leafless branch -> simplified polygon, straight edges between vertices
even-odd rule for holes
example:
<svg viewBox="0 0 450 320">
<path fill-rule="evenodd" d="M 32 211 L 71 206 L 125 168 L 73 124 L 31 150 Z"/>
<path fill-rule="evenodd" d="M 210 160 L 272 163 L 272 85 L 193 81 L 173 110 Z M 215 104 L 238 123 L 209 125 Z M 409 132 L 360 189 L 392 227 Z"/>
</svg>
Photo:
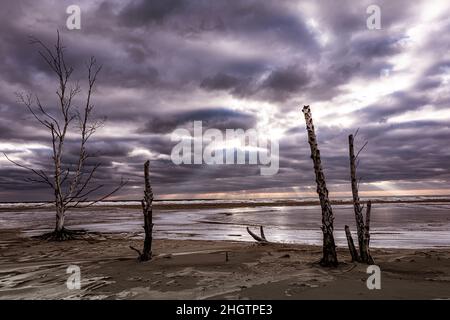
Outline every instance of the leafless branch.
<svg viewBox="0 0 450 320">
<path fill-rule="evenodd" d="M 40 178 L 42 179 L 40 180 L 36 180 L 35 182 L 39 181 L 40 182 L 45 183 L 49 185 L 53 188 L 54 188 L 54 186 L 45 172 L 41 170 L 36 170 L 30 167 L 19 163 L 9 158 L 7 154 L 5 153 L 3 153 L 7 160 L 9 161 L 18 167 L 25 169 L 30 171 Z"/>
<path fill-rule="evenodd" d="M 129 181 L 123 181 L 122 179 L 121 183 L 117 187 L 107 194 L 95 200 L 90 201 L 86 198 L 83 199 L 76 202 L 75 205 L 68 205 L 67 208 L 85 208 L 89 207 L 106 199 L 110 197 L 114 194 L 116 193 L 124 187 L 128 182 Z M 87 204 L 83 203 L 87 202 Z"/>
<path fill-rule="evenodd" d="M 362 152 L 367 145 L 368 143 L 368 142 L 367 140 L 364 144 L 359 150 L 356 154 L 355 159 L 358 159 L 359 154 Z"/>
</svg>

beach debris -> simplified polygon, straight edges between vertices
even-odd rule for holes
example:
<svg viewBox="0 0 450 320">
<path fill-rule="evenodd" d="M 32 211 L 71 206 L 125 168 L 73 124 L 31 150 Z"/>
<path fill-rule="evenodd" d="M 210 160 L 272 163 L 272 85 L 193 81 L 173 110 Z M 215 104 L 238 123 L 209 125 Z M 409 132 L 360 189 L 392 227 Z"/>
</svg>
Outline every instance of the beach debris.
<svg viewBox="0 0 450 320">
<path fill-rule="evenodd" d="M 263 244 L 268 244 L 269 242 L 266 238 L 264 232 L 263 226 L 260 226 L 260 236 L 257 235 L 250 230 L 249 227 L 246 228 L 248 233 L 252 236 L 252 238 L 256 240 L 258 243 Z"/>
<path fill-rule="evenodd" d="M 308 140 L 311 151 L 311 158 L 313 161 L 317 187 L 317 192 L 319 196 L 322 213 L 322 227 L 321 227 L 323 235 L 323 256 L 320 262 L 320 266 L 331 267 L 337 267 L 338 263 L 336 248 L 333 232 L 334 227 L 333 226 L 334 218 L 331 203 L 328 196 L 328 190 L 326 184 L 325 176 L 323 172 L 321 161 L 320 152 L 318 148 L 317 140 L 311 112 L 309 105 L 304 106 L 302 111 L 304 114 L 308 136 Z"/>
<path fill-rule="evenodd" d="M 292 290 L 288 289 L 284 291 L 285 296 L 291 297 L 292 295 Z"/>
<path fill-rule="evenodd" d="M 144 194 L 144 198 L 141 202 L 144 218 L 144 226 L 143 226 L 145 233 L 144 244 L 142 253 L 137 249 L 131 246 L 129 247 L 138 253 L 138 260 L 142 262 L 145 261 L 151 260 L 152 256 L 152 233 L 154 225 L 152 221 L 152 210 L 153 194 L 150 182 L 150 177 L 149 170 L 150 162 L 146 161 L 144 165 L 144 177 L 145 185 Z"/>
<path fill-rule="evenodd" d="M 366 219 L 364 223 L 363 213 L 364 207 L 360 202 L 359 193 L 359 186 L 360 180 L 357 179 L 357 168 L 359 163 L 358 156 L 368 143 L 366 141 L 364 144 L 355 155 L 354 148 L 354 137 L 358 134 L 358 129 L 355 134 L 349 134 L 349 147 L 350 169 L 351 182 L 353 202 L 357 231 L 359 249 L 359 253 L 355 250 L 353 242 L 350 231 L 348 226 L 345 226 L 345 229 L 349 245 L 349 249 L 352 256 L 352 261 L 356 261 L 369 264 L 374 264 L 374 261 L 370 253 L 369 247 L 370 237 L 370 225 L 371 205 L 371 201 L 368 201 L 366 207 Z"/>
</svg>

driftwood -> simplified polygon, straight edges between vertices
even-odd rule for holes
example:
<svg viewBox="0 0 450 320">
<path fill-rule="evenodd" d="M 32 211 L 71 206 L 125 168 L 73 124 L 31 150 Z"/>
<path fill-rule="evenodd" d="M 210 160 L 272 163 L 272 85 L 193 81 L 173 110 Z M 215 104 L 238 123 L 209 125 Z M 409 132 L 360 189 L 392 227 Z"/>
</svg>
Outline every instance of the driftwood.
<svg viewBox="0 0 450 320">
<path fill-rule="evenodd" d="M 352 259 L 352 263 L 354 261 L 359 261 L 359 256 L 357 251 L 355 247 L 353 239 L 348 225 L 345 225 L 345 231 L 347 239 L 349 249 L 351 254 Z"/>
<path fill-rule="evenodd" d="M 303 111 L 305 118 L 308 135 L 308 140 L 311 151 L 311 157 L 313 161 L 318 193 L 322 210 L 322 221 L 323 243 L 323 256 L 320 262 L 321 266 L 327 266 L 336 267 L 338 264 L 335 242 L 333 234 L 333 225 L 334 219 L 331 204 L 328 195 L 328 191 L 325 178 L 322 167 L 320 153 L 318 148 L 316 136 L 311 113 L 309 106 L 304 106 Z"/>
<path fill-rule="evenodd" d="M 151 260 L 152 256 L 152 233 L 154 225 L 152 221 L 152 210 L 153 194 L 150 182 L 149 173 L 149 161 L 147 161 L 144 166 L 145 187 L 144 194 L 144 198 L 141 202 L 143 211 L 144 219 L 144 226 L 145 236 L 143 249 L 142 253 L 137 249 L 130 246 L 130 248 L 134 250 L 138 253 L 138 257 L 139 261 L 146 261 Z"/>
<path fill-rule="evenodd" d="M 350 170 L 352 193 L 355 216 L 357 231 L 359 250 L 359 257 L 358 261 L 370 264 L 373 264 L 373 260 L 370 254 L 369 248 L 370 232 L 370 220 L 371 202 L 369 201 L 367 205 L 366 214 L 366 223 L 364 223 L 363 212 L 363 207 L 360 202 L 359 195 L 357 175 L 356 171 L 357 167 L 356 161 L 360 152 L 364 148 L 367 143 L 361 148 L 359 152 L 355 156 L 354 147 L 354 137 L 351 133 L 349 136 L 349 150 L 350 166 Z M 349 247 L 353 260 L 353 255 L 352 251 L 353 249 Z"/>
<path fill-rule="evenodd" d="M 263 244 L 268 244 L 269 242 L 266 238 L 264 232 L 263 226 L 260 226 L 260 236 L 257 235 L 250 230 L 249 227 L 246 228 L 248 233 L 252 236 L 252 238 L 256 240 L 258 243 Z"/>
</svg>

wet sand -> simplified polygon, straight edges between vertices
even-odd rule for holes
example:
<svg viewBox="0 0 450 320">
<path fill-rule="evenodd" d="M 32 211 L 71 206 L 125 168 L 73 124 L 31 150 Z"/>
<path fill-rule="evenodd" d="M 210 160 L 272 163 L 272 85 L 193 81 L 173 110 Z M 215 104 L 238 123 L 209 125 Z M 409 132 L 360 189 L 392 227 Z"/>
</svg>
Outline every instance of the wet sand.
<svg viewBox="0 0 450 320">
<path fill-rule="evenodd" d="M 254 243 L 223 241 L 154 240 L 154 257 L 152 261 L 139 264 L 135 254 L 128 246 L 141 247 L 143 240 L 126 234 L 93 234 L 84 239 L 57 243 L 23 237 L 18 230 L 0 230 L 0 299 L 445 299 L 450 299 L 450 249 L 373 249 L 372 253 L 377 264 L 381 269 L 381 290 L 369 290 L 366 285 L 367 274 L 365 265 L 352 263 L 347 248 L 338 248 L 340 264 L 336 269 L 321 268 L 317 263 L 321 256 L 321 248 L 317 246 L 286 244 L 273 244 L 262 246 Z M 78 265 L 81 271 L 81 290 L 69 290 L 65 284 L 69 276 L 66 272 L 68 265 Z"/>
</svg>

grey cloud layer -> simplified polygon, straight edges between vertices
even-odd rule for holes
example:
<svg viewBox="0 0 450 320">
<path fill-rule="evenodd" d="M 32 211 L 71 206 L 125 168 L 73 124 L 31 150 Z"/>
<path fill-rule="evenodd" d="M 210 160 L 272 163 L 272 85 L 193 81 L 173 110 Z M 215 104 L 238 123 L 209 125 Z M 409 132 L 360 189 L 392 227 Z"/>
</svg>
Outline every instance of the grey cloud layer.
<svg viewBox="0 0 450 320">
<path fill-rule="evenodd" d="M 393 71 L 398 57 L 409 51 L 407 29 L 413 27 L 422 12 L 425 2 L 381 1 L 383 30 L 371 31 L 366 29 L 366 7 L 372 2 L 336 1 L 213 1 L 155 0 L 151 1 L 79 1 L 82 11 L 82 31 L 65 31 L 66 2 L 36 1 L 5 1 L 0 14 L 0 53 L 4 59 L 0 67 L 0 150 L 48 169 L 49 149 L 42 148 L 50 139 L 17 101 L 14 91 L 37 92 L 50 111 L 56 109 L 55 81 L 27 39 L 31 34 L 49 43 L 54 42 L 56 29 L 60 29 L 67 49 L 67 58 L 76 69 L 74 76 L 84 86 L 86 60 L 93 54 L 104 65 L 94 99 L 97 116 L 107 115 L 108 120 L 104 129 L 91 143 L 90 150 L 103 165 L 97 179 L 110 188 L 123 176 L 131 181 L 119 197 L 130 198 L 141 196 L 132 186 L 141 186 L 141 166 L 151 152 L 155 191 L 157 195 L 246 191 L 292 191 L 294 187 L 307 192 L 314 182 L 300 107 L 304 103 L 315 105 L 343 97 L 351 92 L 353 82 L 378 81 L 382 70 Z M 363 106 L 349 115 L 355 120 L 351 128 L 324 122 L 316 123 L 327 175 L 332 186 L 345 184 L 348 178 L 347 135 L 360 127 L 360 144 L 366 139 L 370 142 L 363 155 L 360 171 L 366 182 L 397 181 L 399 186 L 414 182 L 441 188 L 447 188 L 450 174 L 448 166 L 450 155 L 448 144 L 450 132 L 448 114 L 450 95 L 445 77 L 450 67 L 449 46 L 450 22 L 443 11 L 439 37 L 431 37 L 422 49 L 424 62 L 430 64 L 414 82 L 411 88 L 390 93 L 370 103 L 356 102 Z M 272 177 L 260 177 L 257 166 L 174 166 L 168 157 L 174 144 L 168 135 L 177 127 L 185 127 L 195 120 L 203 120 L 206 128 L 257 128 L 265 109 L 265 101 L 277 107 L 272 122 L 277 125 L 291 119 L 280 141 L 280 173 Z M 30 200 L 50 197 L 43 186 L 26 184 L 27 173 L 0 161 L 0 201 L 24 199 L 20 190 L 25 190 Z M 444 112 L 441 119 L 393 123 L 389 120 L 428 105 Z M 76 141 L 68 141 L 66 162 L 75 163 Z M 330 104 L 327 109 L 330 121 L 346 107 Z M 31 144 L 26 154 L 18 149 Z M 246 104 L 254 106 L 260 103 L 260 108 L 245 108 Z M 297 125 L 291 124 L 294 113 Z M 239 107 L 231 101 L 240 101 Z"/>
</svg>

